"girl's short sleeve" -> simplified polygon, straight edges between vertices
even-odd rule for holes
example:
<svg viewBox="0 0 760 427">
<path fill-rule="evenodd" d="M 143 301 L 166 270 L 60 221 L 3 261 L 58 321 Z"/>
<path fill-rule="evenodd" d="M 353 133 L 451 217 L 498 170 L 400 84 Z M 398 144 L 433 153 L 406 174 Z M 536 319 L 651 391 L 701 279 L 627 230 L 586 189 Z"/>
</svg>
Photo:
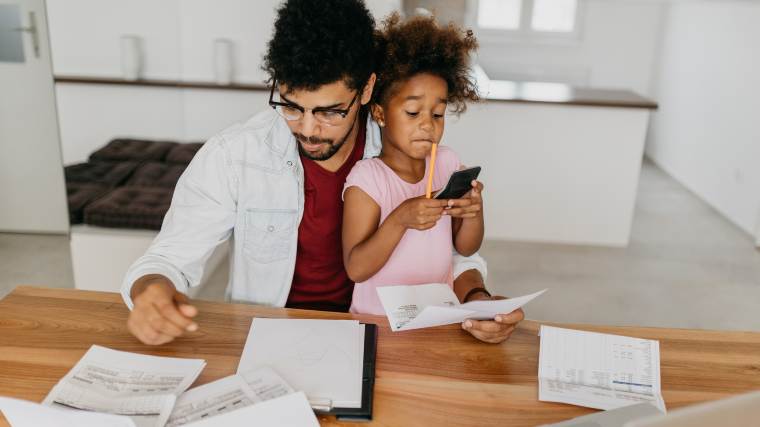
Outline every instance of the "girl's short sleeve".
<svg viewBox="0 0 760 427">
<path fill-rule="evenodd" d="M 378 167 L 375 163 L 375 159 L 365 159 L 356 163 L 350 172 L 346 179 L 341 197 L 345 201 L 345 191 L 351 187 L 358 187 L 373 199 L 379 205 L 381 205 L 382 192 L 380 188 L 379 183 L 382 177 Z"/>
</svg>

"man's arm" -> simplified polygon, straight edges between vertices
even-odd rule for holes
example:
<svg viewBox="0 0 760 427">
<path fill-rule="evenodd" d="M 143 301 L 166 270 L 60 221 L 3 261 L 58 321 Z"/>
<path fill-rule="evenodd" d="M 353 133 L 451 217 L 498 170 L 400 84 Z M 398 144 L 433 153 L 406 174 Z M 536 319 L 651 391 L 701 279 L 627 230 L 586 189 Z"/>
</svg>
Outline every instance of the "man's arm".
<svg viewBox="0 0 760 427">
<path fill-rule="evenodd" d="M 454 292 L 461 303 L 466 302 L 465 298 L 468 294 L 471 295 L 468 299 L 472 300 L 475 293 L 480 289 L 485 290 L 485 284 L 481 272 L 477 269 L 472 269 L 462 272 L 454 281 Z"/>
<path fill-rule="evenodd" d="M 202 277 L 205 263 L 217 245 L 225 241 L 230 235 L 235 223 L 236 211 L 236 179 L 224 141 L 213 138 L 202 147 L 177 184 L 170 208 L 166 215 L 161 231 L 145 254 L 132 265 L 125 276 L 121 291 L 123 299 L 131 311 L 127 324 L 130 331 L 145 344 L 162 344 L 189 331 L 197 329 L 197 325 L 191 320 L 198 311 L 189 303 L 185 295 L 190 287 L 198 285 Z"/>
</svg>

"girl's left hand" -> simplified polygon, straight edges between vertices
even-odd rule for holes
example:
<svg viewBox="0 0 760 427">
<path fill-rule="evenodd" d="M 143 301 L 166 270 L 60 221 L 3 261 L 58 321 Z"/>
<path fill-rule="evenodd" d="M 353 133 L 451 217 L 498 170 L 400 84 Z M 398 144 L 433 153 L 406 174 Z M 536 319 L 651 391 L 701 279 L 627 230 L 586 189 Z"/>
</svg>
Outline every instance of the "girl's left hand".
<svg viewBox="0 0 760 427">
<path fill-rule="evenodd" d="M 472 189 L 460 199 L 449 201 L 449 207 L 444 210 L 444 214 L 452 217 L 465 219 L 470 218 L 474 218 L 482 214 L 482 193 L 484 186 L 480 181 L 474 180 L 471 182 Z"/>
</svg>

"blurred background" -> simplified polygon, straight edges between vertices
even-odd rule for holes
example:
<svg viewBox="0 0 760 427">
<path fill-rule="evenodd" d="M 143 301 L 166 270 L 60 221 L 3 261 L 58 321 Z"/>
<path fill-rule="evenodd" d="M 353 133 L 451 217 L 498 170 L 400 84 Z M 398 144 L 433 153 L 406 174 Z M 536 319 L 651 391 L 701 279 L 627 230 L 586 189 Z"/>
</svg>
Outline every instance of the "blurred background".
<svg viewBox="0 0 760 427">
<path fill-rule="evenodd" d="M 733 0 L 373 0 L 365 2 L 378 23 L 393 10 L 405 15 L 432 14 L 442 23 L 452 22 L 473 29 L 481 45 L 471 70 L 484 100 L 459 117 L 448 117 L 443 142 L 453 147 L 467 164 L 483 166 L 487 238 L 480 253 L 489 261 L 488 287 L 495 293 L 517 296 L 549 287 L 550 291 L 527 308 L 528 318 L 552 321 L 744 330 L 760 328 L 760 129 L 760 2 Z M 266 109 L 269 95 L 261 65 L 279 0 L 0 0 L 0 297 L 21 284 L 117 291 L 126 268 L 145 250 L 155 236 L 170 201 L 175 182 L 203 141 L 231 124 Z M 226 244 L 218 248 L 196 297 L 223 300 L 228 268 Z"/>
</svg>

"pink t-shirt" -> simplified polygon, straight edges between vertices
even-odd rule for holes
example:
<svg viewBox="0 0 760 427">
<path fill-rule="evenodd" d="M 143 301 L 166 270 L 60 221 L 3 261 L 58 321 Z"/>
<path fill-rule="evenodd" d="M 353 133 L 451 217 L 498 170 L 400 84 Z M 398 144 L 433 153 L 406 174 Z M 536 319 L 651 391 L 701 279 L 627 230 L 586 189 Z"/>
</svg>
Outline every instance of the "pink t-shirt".
<svg viewBox="0 0 760 427">
<path fill-rule="evenodd" d="M 452 287 L 452 240 L 451 217 L 443 216 L 433 228 L 424 231 L 414 230 L 407 230 L 383 268 L 365 282 L 355 284 L 350 311 L 356 313 L 384 315 L 385 312 L 375 289 L 382 286 L 411 285 L 434 283 L 445 283 Z M 347 177 L 344 189 L 355 186 L 361 189 L 377 203 L 381 211 L 380 224 L 384 221 L 393 210 L 406 200 L 425 194 L 429 164 L 429 156 L 426 162 L 425 177 L 419 182 L 412 184 L 403 180 L 379 158 L 368 159 L 357 162 Z M 452 173 L 460 168 L 459 159 L 452 150 L 444 146 L 438 146 L 433 185 L 433 189 L 440 189 L 444 187 Z"/>
</svg>

